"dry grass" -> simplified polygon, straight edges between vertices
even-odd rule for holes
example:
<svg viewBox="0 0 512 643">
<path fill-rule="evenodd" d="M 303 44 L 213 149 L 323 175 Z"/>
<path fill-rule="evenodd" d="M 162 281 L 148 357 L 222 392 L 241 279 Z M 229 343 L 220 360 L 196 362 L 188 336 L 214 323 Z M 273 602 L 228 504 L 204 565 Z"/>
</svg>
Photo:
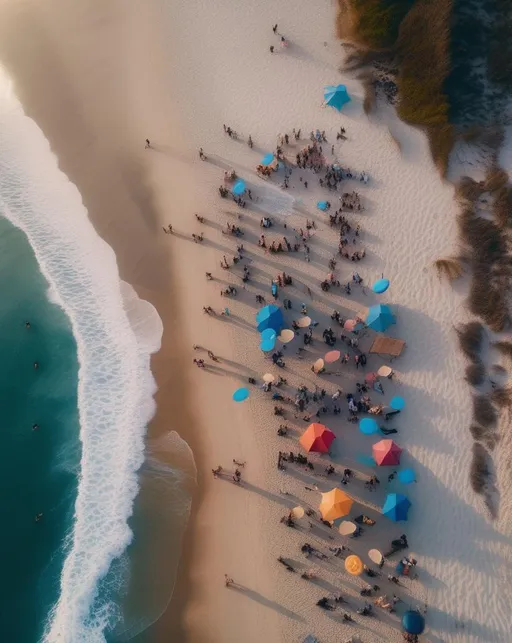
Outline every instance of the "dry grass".
<svg viewBox="0 0 512 643">
<path fill-rule="evenodd" d="M 498 388 L 494 389 L 490 396 L 491 400 L 494 404 L 500 408 L 508 408 L 512 407 L 512 390 L 509 386 L 504 388 Z"/>
<path fill-rule="evenodd" d="M 480 363 L 480 352 L 484 336 L 484 327 L 480 322 L 474 321 L 460 326 L 456 330 L 459 341 L 459 346 L 466 357 L 475 363 Z"/>
<path fill-rule="evenodd" d="M 478 183 L 470 177 L 465 176 L 464 175 L 456 186 L 456 195 L 459 201 L 468 201 L 473 205 L 483 193 L 482 185 Z M 470 210 L 470 211 L 472 215 L 472 210 Z"/>
<path fill-rule="evenodd" d="M 480 494 L 484 494 L 486 490 L 492 474 L 490 457 L 486 449 L 479 443 L 476 442 L 473 445 L 473 450 L 471 467 L 470 472 L 470 482 L 474 492 Z"/>
<path fill-rule="evenodd" d="M 360 44 L 371 49 L 388 49 L 393 47 L 397 37 L 399 28 L 403 18 L 413 3 L 413 0 L 339 0 L 338 4 L 339 8 L 337 19 L 337 33 L 340 38 L 350 37 Z"/>
<path fill-rule="evenodd" d="M 512 358 L 512 344 L 511 342 L 501 341 L 497 341 L 492 344 L 501 354 L 507 357 Z"/>
<path fill-rule="evenodd" d="M 484 395 L 473 396 L 473 419 L 475 423 L 487 429 L 495 427 L 497 423 L 497 413 L 490 399 Z"/>
<path fill-rule="evenodd" d="M 482 362 L 475 362 L 467 366 L 465 372 L 465 378 L 467 382 L 471 385 L 476 387 L 480 386 L 484 383 L 486 376 L 486 371 L 485 367 Z"/>
<path fill-rule="evenodd" d="M 512 186 L 504 185 L 498 189 L 494 195 L 493 206 L 493 214 L 497 225 L 502 229 L 510 227 L 512 223 Z"/>
<path fill-rule="evenodd" d="M 488 169 L 483 185 L 484 191 L 489 192 L 494 192 L 503 188 L 508 184 L 508 175 L 503 169 L 496 166 L 493 166 Z"/>
<path fill-rule="evenodd" d="M 450 258 L 437 259 L 434 263 L 439 278 L 445 278 L 451 282 L 462 276 L 464 272 L 464 269 L 459 259 L 455 257 L 448 257 Z"/>
</svg>

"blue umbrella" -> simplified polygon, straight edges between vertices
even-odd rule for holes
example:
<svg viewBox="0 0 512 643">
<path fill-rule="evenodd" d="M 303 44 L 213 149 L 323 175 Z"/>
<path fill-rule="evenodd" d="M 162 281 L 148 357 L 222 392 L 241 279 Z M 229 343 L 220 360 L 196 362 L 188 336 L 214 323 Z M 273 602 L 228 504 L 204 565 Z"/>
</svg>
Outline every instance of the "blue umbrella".
<svg viewBox="0 0 512 643">
<path fill-rule="evenodd" d="M 232 399 L 237 402 L 241 402 L 245 400 L 249 397 L 250 393 L 248 389 L 246 388 L 238 388 L 233 394 Z"/>
<path fill-rule="evenodd" d="M 370 418 L 362 418 L 359 423 L 359 428 L 362 433 L 366 435 L 371 435 L 379 432 L 379 427 L 377 423 L 374 419 Z"/>
<path fill-rule="evenodd" d="M 396 322 L 396 319 L 388 305 L 381 304 L 370 307 L 366 320 L 366 325 L 376 331 L 383 332 L 390 326 Z"/>
<path fill-rule="evenodd" d="M 402 626 L 405 631 L 410 634 L 418 635 L 424 632 L 425 626 L 425 619 L 418 611 L 410 610 L 405 612 L 402 618 Z"/>
<path fill-rule="evenodd" d="M 271 328 L 267 328 L 261 332 L 261 339 L 264 340 L 268 340 L 275 339 L 277 335 L 276 331 L 275 330 Z"/>
<path fill-rule="evenodd" d="M 402 397 L 398 396 L 394 396 L 396 397 L 393 397 L 389 404 L 392 409 L 397 410 L 403 410 L 405 407 L 405 401 Z"/>
<path fill-rule="evenodd" d="M 237 195 L 238 196 L 243 195 L 246 189 L 246 185 L 244 181 L 240 179 L 238 180 L 237 180 L 233 186 L 232 190 L 233 194 Z"/>
<path fill-rule="evenodd" d="M 277 334 L 284 328 L 284 320 L 282 310 L 277 306 L 273 304 L 269 304 L 258 311 L 256 318 L 257 328 L 260 333 L 269 328 L 273 329 Z"/>
<path fill-rule="evenodd" d="M 317 202 L 317 208 L 323 211 L 326 211 L 328 207 L 328 205 L 327 201 L 321 201 Z"/>
<path fill-rule="evenodd" d="M 389 287 L 390 283 L 389 279 L 382 278 L 377 281 L 376 281 L 372 287 L 373 292 L 380 294 L 384 293 Z"/>
<path fill-rule="evenodd" d="M 260 343 L 260 349 L 264 352 L 268 352 L 274 349 L 275 347 L 276 341 L 276 337 L 275 335 L 271 338 L 267 339 L 263 339 Z"/>
<path fill-rule="evenodd" d="M 270 153 L 269 153 L 265 155 L 261 161 L 261 165 L 266 166 L 267 166 L 271 165 L 274 161 L 275 159 L 274 154 Z"/>
<path fill-rule="evenodd" d="M 324 89 L 324 97 L 326 104 L 333 107 L 339 111 L 341 111 L 342 107 L 351 100 L 348 94 L 346 86 L 341 84 L 336 86 L 326 86 Z"/>
<path fill-rule="evenodd" d="M 398 478 L 400 482 L 404 484 L 408 484 L 412 483 L 416 481 L 416 476 L 414 470 L 410 469 L 405 469 L 398 472 Z"/>
<path fill-rule="evenodd" d="M 411 506 L 411 503 L 407 497 L 401 494 L 392 493 L 387 495 L 385 502 L 383 506 L 382 513 L 395 522 L 406 521 L 408 511 Z"/>
</svg>

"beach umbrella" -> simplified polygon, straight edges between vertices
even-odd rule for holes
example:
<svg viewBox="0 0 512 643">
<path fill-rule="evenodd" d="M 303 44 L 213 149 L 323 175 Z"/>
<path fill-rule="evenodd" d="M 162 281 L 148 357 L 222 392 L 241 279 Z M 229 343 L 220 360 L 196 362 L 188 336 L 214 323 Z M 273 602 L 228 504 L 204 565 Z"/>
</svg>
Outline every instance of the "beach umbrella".
<svg viewBox="0 0 512 643">
<path fill-rule="evenodd" d="M 395 410 L 403 410 L 405 407 L 405 401 L 402 397 L 398 396 L 394 396 L 390 402 L 390 407 Z"/>
<path fill-rule="evenodd" d="M 413 469 L 404 469 L 398 472 L 398 478 L 401 483 L 406 484 L 410 484 L 416 481 L 416 475 Z"/>
<path fill-rule="evenodd" d="M 261 161 L 261 165 L 265 166 L 269 166 L 270 165 L 274 162 L 275 158 L 273 153 L 269 153 L 265 155 Z"/>
<path fill-rule="evenodd" d="M 372 385 L 376 382 L 378 377 L 377 373 L 373 372 L 372 372 L 365 374 L 365 382 Z"/>
<path fill-rule="evenodd" d="M 357 321 L 355 320 L 349 319 L 345 321 L 343 325 L 344 329 L 350 331 L 350 332 L 354 331 L 357 325 Z"/>
<path fill-rule="evenodd" d="M 275 381 L 275 376 L 269 373 L 266 373 L 262 378 L 265 383 L 271 383 Z"/>
<path fill-rule="evenodd" d="M 347 494 L 338 488 L 335 488 L 326 493 L 322 493 L 322 498 L 319 509 L 323 520 L 329 521 L 333 521 L 344 516 L 348 515 L 352 507 L 353 501 Z"/>
<path fill-rule="evenodd" d="M 250 393 L 248 389 L 244 387 L 245 388 L 240 388 L 236 390 L 233 394 L 232 399 L 237 402 L 241 402 L 245 400 L 249 397 Z"/>
<path fill-rule="evenodd" d="M 395 522 L 402 521 L 406 521 L 409 508 L 411 507 L 411 503 L 407 497 L 401 494 L 392 493 L 387 495 L 385 502 L 382 509 L 382 513 Z"/>
<path fill-rule="evenodd" d="M 357 529 L 357 525 L 354 523 L 350 521 L 342 521 L 339 526 L 338 529 L 339 533 L 343 536 L 347 536 L 353 534 Z"/>
<path fill-rule="evenodd" d="M 383 332 L 390 326 L 396 323 L 396 319 L 388 305 L 383 304 L 379 304 L 374 306 L 370 307 L 366 319 L 366 325 L 376 331 Z"/>
<path fill-rule="evenodd" d="M 295 334 L 292 330 L 288 329 L 283 329 L 280 334 L 277 338 L 280 342 L 285 344 L 290 342 L 294 338 Z"/>
<path fill-rule="evenodd" d="M 273 304 L 269 304 L 260 309 L 256 315 L 257 330 L 261 333 L 268 328 L 275 330 L 276 334 L 280 332 L 284 324 L 283 314 L 281 308 Z"/>
<path fill-rule="evenodd" d="M 306 316 L 303 316 L 296 322 L 297 326 L 301 328 L 306 328 L 310 326 L 312 321 L 310 317 Z"/>
<path fill-rule="evenodd" d="M 393 374 L 393 370 L 388 366 L 384 365 L 379 368 L 377 372 L 379 376 L 388 378 Z"/>
<path fill-rule="evenodd" d="M 331 106 L 341 112 L 342 107 L 351 100 L 345 85 L 340 84 L 336 86 L 329 85 L 324 88 L 324 99 L 327 105 Z"/>
<path fill-rule="evenodd" d="M 274 334 L 273 338 L 267 339 L 263 339 L 260 343 L 260 350 L 263 352 L 267 352 L 272 351 L 275 347 L 276 341 L 276 337 Z"/>
<path fill-rule="evenodd" d="M 276 339 L 277 335 L 275 330 L 271 328 L 267 328 L 261 332 L 261 339 L 264 340 L 269 340 Z"/>
<path fill-rule="evenodd" d="M 378 294 L 382 294 L 383 293 L 389 288 L 390 283 L 389 279 L 381 278 L 373 284 L 372 289 L 372 291 Z"/>
<path fill-rule="evenodd" d="M 402 450 L 392 439 L 383 439 L 373 445 L 372 450 L 373 456 L 378 466 L 389 466 L 398 465 L 400 462 L 400 457 Z"/>
<path fill-rule="evenodd" d="M 376 421 L 372 418 L 362 418 L 359 423 L 359 428 L 362 433 L 366 435 L 370 435 L 375 434 L 379 432 L 379 427 Z"/>
<path fill-rule="evenodd" d="M 321 210 L 322 211 L 326 211 L 328 208 L 328 202 L 326 201 L 318 201 L 317 204 L 317 208 Z"/>
<path fill-rule="evenodd" d="M 294 518 L 300 519 L 303 517 L 304 517 L 305 512 L 303 508 L 300 506 L 295 506 L 291 511 L 292 514 Z"/>
<path fill-rule="evenodd" d="M 312 452 L 327 453 L 336 436 L 333 432 L 323 425 L 319 423 L 312 423 L 306 430 L 299 440 L 304 449 L 308 452 Z"/>
<path fill-rule="evenodd" d="M 349 555 L 345 560 L 345 568 L 348 573 L 355 576 L 358 576 L 362 574 L 364 569 L 364 565 L 362 561 L 358 556 L 354 555 Z"/>
<path fill-rule="evenodd" d="M 246 185 L 244 181 L 240 179 L 238 180 L 237 180 L 233 186 L 232 191 L 234 195 L 240 196 L 244 193 L 246 189 Z"/>
<path fill-rule="evenodd" d="M 324 361 L 322 358 L 320 358 L 314 363 L 313 367 L 313 371 L 316 373 L 318 373 L 323 370 L 325 366 Z"/>
<path fill-rule="evenodd" d="M 376 549 L 370 549 L 368 553 L 368 557 L 369 557 L 371 561 L 377 565 L 381 564 L 384 557 L 380 551 Z"/>
<path fill-rule="evenodd" d="M 424 632 L 425 626 L 425 619 L 418 611 L 410 610 L 405 612 L 402 618 L 402 626 L 405 631 L 410 634 L 418 635 Z"/>
<path fill-rule="evenodd" d="M 341 355 L 340 351 L 336 350 L 332 350 L 334 351 L 329 351 L 324 357 L 325 362 L 328 363 L 332 363 L 340 359 Z"/>
</svg>

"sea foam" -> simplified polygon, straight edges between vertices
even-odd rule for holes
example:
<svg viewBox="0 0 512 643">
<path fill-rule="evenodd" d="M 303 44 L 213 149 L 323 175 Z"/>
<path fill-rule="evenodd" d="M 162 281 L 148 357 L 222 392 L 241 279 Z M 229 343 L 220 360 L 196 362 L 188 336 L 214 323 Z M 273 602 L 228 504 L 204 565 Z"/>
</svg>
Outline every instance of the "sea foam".
<svg viewBox="0 0 512 643">
<path fill-rule="evenodd" d="M 104 628 L 115 620 L 116 606 L 98 597 L 98 583 L 106 574 L 113 560 L 122 555 L 132 536 L 127 524 L 138 489 L 137 472 L 143 461 L 145 427 L 155 411 L 153 398 L 156 386 L 150 370 L 150 354 L 159 349 L 163 328 L 155 309 L 148 303 L 140 300 L 133 289 L 120 281 L 114 252 L 95 232 L 77 189 L 61 171 L 45 137 L 34 121 L 26 116 L 5 71 L 0 71 L 0 210 L 11 222 L 25 232 L 49 285 L 49 297 L 68 314 L 78 348 L 79 370 L 78 398 L 82 455 L 73 529 L 68 536 L 59 597 L 48 618 L 43 639 L 44 643 L 104 643 Z"/>
</svg>

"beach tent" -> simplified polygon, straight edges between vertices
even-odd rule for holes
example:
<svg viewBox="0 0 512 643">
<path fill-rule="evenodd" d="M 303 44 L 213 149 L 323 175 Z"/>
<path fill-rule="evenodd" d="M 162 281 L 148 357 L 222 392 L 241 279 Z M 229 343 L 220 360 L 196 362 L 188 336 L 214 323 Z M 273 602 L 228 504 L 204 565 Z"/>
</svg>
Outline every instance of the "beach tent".
<svg viewBox="0 0 512 643">
<path fill-rule="evenodd" d="M 261 165 L 266 166 L 272 165 L 273 164 L 275 159 L 274 154 L 270 153 L 269 153 L 265 155 L 261 161 Z"/>
<path fill-rule="evenodd" d="M 386 355 L 392 357 L 396 357 L 400 356 L 406 344 L 404 340 L 390 338 L 382 335 L 375 338 L 375 339 L 369 350 L 370 354 Z"/>
<path fill-rule="evenodd" d="M 232 399 L 237 402 L 241 402 L 245 400 L 249 397 L 250 391 L 246 388 L 238 388 L 233 394 Z"/>
<path fill-rule="evenodd" d="M 376 463 L 380 466 L 389 466 L 398 465 L 400 462 L 400 457 L 402 450 L 392 439 L 383 439 L 373 445 L 372 452 Z"/>
<path fill-rule="evenodd" d="M 277 333 L 279 333 L 283 327 L 284 321 L 282 310 L 277 306 L 273 304 L 269 304 L 258 311 L 256 315 L 257 328 L 260 333 L 267 329 L 272 329 Z"/>
<path fill-rule="evenodd" d="M 345 568 L 348 573 L 352 575 L 358 576 L 362 574 L 364 569 L 364 565 L 361 559 L 356 555 L 349 555 L 345 560 Z"/>
<path fill-rule="evenodd" d="M 347 494 L 338 488 L 334 488 L 329 492 L 321 494 L 322 498 L 319 509 L 323 520 L 329 521 L 333 521 L 344 516 L 348 515 L 352 507 L 353 501 Z"/>
<path fill-rule="evenodd" d="M 342 107 L 351 100 L 345 85 L 340 84 L 336 86 L 326 86 L 324 89 L 324 99 L 327 105 L 331 106 L 341 112 Z"/>
<path fill-rule="evenodd" d="M 244 181 L 240 179 L 238 180 L 237 180 L 233 186 L 232 190 L 233 194 L 237 195 L 238 196 L 243 195 L 246 189 L 246 185 Z"/>
<path fill-rule="evenodd" d="M 370 435 L 375 434 L 379 432 L 379 427 L 376 421 L 372 418 L 362 418 L 359 423 L 359 428 L 362 433 L 366 435 Z"/>
<path fill-rule="evenodd" d="M 381 294 L 385 292 L 389 287 L 390 283 L 389 279 L 381 278 L 373 284 L 372 289 L 373 293 Z"/>
<path fill-rule="evenodd" d="M 395 522 L 406 521 L 409 508 L 411 507 L 411 503 L 407 497 L 401 494 L 392 493 L 387 495 L 385 502 L 383 506 L 382 513 Z"/>
<path fill-rule="evenodd" d="M 385 331 L 390 326 L 396 323 L 396 319 L 388 305 L 383 304 L 380 304 L 370 307 L 366 319 L 366 325 L 374 330 L 381 332 Z"/>
<path fill-rule="evenodd" d="M 336 436 L 333 432 L 323 425 L 319 423 L 312 423 L 307 429 L 301 437 L 299 441 L 303 447 L 307 452 L 312 452 L 327 453 Z"/>
<path fill-rule="evenodd" d="M 425 619 L 418 611 L 410 610 L 405 612 L 402 618 L 402 626 L 405 631 L 410 634 L 418 635 L 424 632 L 425 626 Z"/>
</svg>

